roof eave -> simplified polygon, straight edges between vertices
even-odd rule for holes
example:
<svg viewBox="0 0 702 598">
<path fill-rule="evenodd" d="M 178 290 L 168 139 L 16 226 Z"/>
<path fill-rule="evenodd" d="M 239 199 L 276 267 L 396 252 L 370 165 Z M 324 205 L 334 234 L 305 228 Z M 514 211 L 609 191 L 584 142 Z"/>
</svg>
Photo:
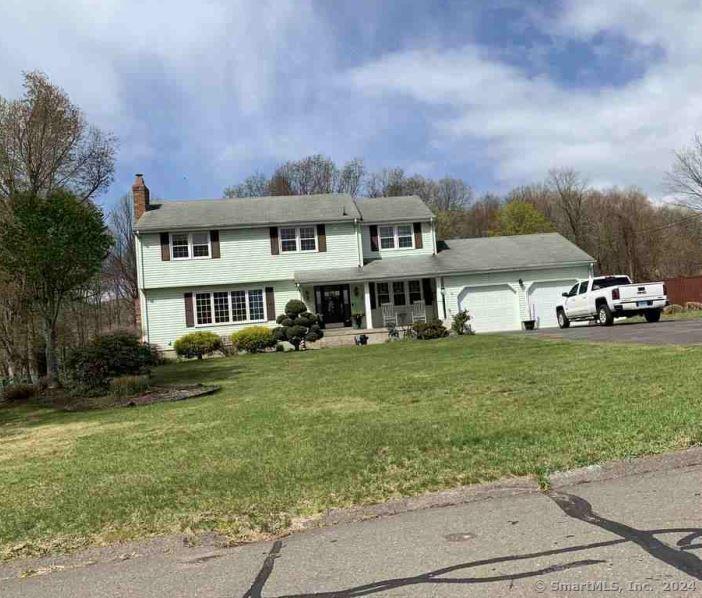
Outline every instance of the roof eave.
<svg viewBox="0 0 702 598">
<path fill-rule="evenodd" d="M 273 226 L 279 227 L 283 226 L 298 226 L 308 224 L 328 224 L 353 223 L 361 218 L 354 216 L 347 216 L 346 218 L 340 219 L 310 219 L 280 222 L 260 223 L 232 224 L 192 225 L 154 226 L 139 226 L 138 222 L 134 229 L 137 232 L 145 233 L 168 232 L 178 230 L 192 231 L 207 230 L 234 230 L 254 228 L 265 228 Z"/>
</svg>

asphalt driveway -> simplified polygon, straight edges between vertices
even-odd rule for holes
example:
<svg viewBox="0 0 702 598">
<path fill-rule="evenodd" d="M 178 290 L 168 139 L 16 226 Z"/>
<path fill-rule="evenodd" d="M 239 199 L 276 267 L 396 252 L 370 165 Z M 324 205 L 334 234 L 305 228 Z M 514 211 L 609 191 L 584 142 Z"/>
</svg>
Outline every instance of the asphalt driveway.
<svg viewBox="0 0 702 598">
<path fill-rule="evenodd" d="M 605 327 L 594 325 L 575 325 L 567 329 L 553 328 L 533 331 L 525 334 L 542 337 L 569 340 L 601 342 L 636 343 L 655 345 L 702 345 L 702 319 L 694 320 L 662 321 L 652 324 L 644 322 L 616 324 L 610 327 Z"/>
</svg>

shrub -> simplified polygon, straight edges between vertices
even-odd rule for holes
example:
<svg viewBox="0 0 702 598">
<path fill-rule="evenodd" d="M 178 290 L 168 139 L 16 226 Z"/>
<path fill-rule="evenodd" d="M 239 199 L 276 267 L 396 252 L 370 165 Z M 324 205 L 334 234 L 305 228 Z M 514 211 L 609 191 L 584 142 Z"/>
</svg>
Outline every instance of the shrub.
<svg viewBox="0 0 702 598">
<path fill-rule="evenodd" d="M 223 345 L 220 337 L 214 333 L 202 331 L 203 332 L 195 332 L 187 334 L 175 341 L 174 348 L 177 355 L 181 357 L 202 359 L 204 355 L 209 355 L 217 351 L 222 350 Z"/>
<path fill-rule="evenodd" d="M 473 333 L 472 329 L 470 325 L 470 316 L 466 310 L 461 310 L 453 316 L 451 327 L 451 330 L 458 335 L 472 334 Z"/>
<path fill-rule="evenodd" d="M 448 335 L 448 331 L 439 319 L 427 322 L 417 322 L 412 325 L 412 327 L 417 339 L 424 340 L 436 339 L 445 337 Z"/>
<path fill-rule="evenodd" d="M 690 302 L 686 302 L 684 307 L 686 311 L 698 311 L 702 310 L 702 303 L 693 301 L 688 301 Z"/>
<path fill-rule="evenodd" d="M 271 329 L 265 326 L 251 326 L 232 334 L 231 339 L 234 348 L 239 351 L 244 351 L 248 353 L 257 353 L 262 352 L 277 345 L 277 341 Z"/>
<path fill-rule="evenodd" d="M 147 391 L 149 387 L 149 379 L 148 375 L 127 375 L 114 378 L 110 381 L 109 388 L 110 395 L 114 397 L 123 398 L 141 394 Z"/>
<path fill-rule="evenodd" d="M 71 350 L 63 364 L 63 376 L 65 385 L 75 394 L 90 394 L 106 390 L 111 378 L 126 375 L 135 375 L 147 373 L 151 367 L 161 362 L 160 354 L 154 347 L 142 342 L 135 334 L 120 332 L 96 336 L 87 346 Z"/>
<path fill-rule="evenodd" d="M 318 316 L 309 312 L 304 302 L 297 300 L 289 300 L 285 307 L 285 313 L 279 315 L 276 321 L 279 325 L 273 332 L 275 340 L 286 341 L 293 345 L 297 352 L 303 340 L 309 342 L 314 342 L 323 337 L 323 332 L 320 325 Z"/>
<path fill-rule="evenodd" d="M 663 312 L 667 314 L 674 314 L 683 312 L 685 310 L 683 306 L 676 304 L 670 304 L 663 309 Z"/>
<path fill-rule="evenodd" d="M 9 402 L 25 401 L 33 397 L 38 392 L 35 385 L 23 383 L 12 383 L 4 388 L 1 395 L 3 400 Z"/>
</svg>

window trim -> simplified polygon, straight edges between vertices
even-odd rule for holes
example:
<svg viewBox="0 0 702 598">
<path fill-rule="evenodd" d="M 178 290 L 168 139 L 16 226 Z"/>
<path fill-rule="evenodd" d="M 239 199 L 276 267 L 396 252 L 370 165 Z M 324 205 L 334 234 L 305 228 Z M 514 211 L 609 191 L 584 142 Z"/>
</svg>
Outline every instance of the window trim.
<svg viewBox="0 0 702 598">
<path fill-rule="evenodd" d="M 413 278 L 409 279 L 399 279 L 377 281 L 376 286 L 377 308 L 381 309 L 384 304 L 380 300 L 380 294 L 378 291 L 378 284 L 388 284 L 388 290 L 389 304 L 395 307 L 402 308 L 411 307 L 413 304 L 410 297 L 409 284 L 411 281 L 415 281 L 419 283 L 419 293 L 420 297 L 419 301 L 426 301 L 423 285 L 420 279 Z M 405 297 L 405 305 L 396 305 L 394 296 L 395 294 L 393 288 L 395 283 L 402 283 Z"/>
<path fill-rule="evenodd" d="M 303 225 L 287 226 L 278 226 L 278 234 L 279 254 L 283 255 L 299 253 L 319 253 L 319 239 L 317 226 L 313 224 L 301 224 Z M 315 249 L 301 249 L 301 240 L 300 229 L 303 228 L 312 228 L 314 235 Z M 283 240 L 281 232 L 284 229 L 293 229 L 295 232 L 295 250 L 283 250 Z M 293 239 L 286 239 L 287 242 Z"/>
<path fill-rule="evenodd" d="M 225 326 L 256 324 L 264 323 L 268 321 L 268 310 L 265 287 L 253 287 L 214 289 L 208 288 L 192 290 L 192 301 L 194 324 L 194 328 L 201 328 Z M 245 291 L 246 319 L 242 320 L 233 320 L 232 303 L 231 293 L 234 291 Z M 225 322 L 215 322 L 215 311 L 214 294 L 227 292 L 228 312 L 229 319 Z M 197 311 L 197 295 L 208 294 L 210 294 L 211 323 L 199 323 Z M 263 319 L 250 319 L 250 306 L 249 293 L 252 291 L 261 291 L 263 314 Z"/>
<path fill-rule="evenodd" d="M 212 259 L 212 243 L 210 231 L 177 231 L 169 233 L 169 247 L 171 260 L 178 261 Z M 188 257 L 175 257 L 174 252 L 173 235 L 186 235 L 188 242 Z M 206 234 L 207 238 L 208 256 L 194 256 L 193 237 L 194 234 Z M 196 244 L 199 246 L 203 244 Z"/>
<path fill-rule="evenodd" d="M 403 251 L 416 249 L 415 242 L 414 232 L 412 223 L 405 223 L 389 224 L 378 224 L 378 253 L 385 251 Z M 401 235 L 405 237 L 409 236 L 412 245 L 405 247 L 400 247 L 399 238 L 400 238 L 399 231 L 399 227 L 409 227 L 410 231 L 409 235 Z M 393 228 L 393 246 L 385 248 L 382 245 L 384 239 L 390 238 L 381 236 L 381 228 Z M 370 233 L 370 227 L 369 229 L 369 235 Z"/>
</svg>

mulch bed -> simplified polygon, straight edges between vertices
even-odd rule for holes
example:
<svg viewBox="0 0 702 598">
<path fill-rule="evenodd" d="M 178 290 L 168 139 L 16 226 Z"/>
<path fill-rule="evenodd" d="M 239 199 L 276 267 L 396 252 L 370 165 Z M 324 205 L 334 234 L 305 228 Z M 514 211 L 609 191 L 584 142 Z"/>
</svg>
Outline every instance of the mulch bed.
<svg viewBox="0 0 702 598">
<path fill-rule="evenodd" d="M 51 391 L 44 396 L 35 400 L 41 404 L 68 411 L 78 411 L 119 407 L 131 407 L 147 405 L 162 402 L 184 400 L 213 394 L 219 390 L 219 386 L 196 384 L 185 384 L 181 385 L 155 386 L 150 388 L 146 394 L 132 397 L 115 397 L 111 396 L 85 397 L 79 398 L 68 396 L 60 391 Z"/>
</svg>

